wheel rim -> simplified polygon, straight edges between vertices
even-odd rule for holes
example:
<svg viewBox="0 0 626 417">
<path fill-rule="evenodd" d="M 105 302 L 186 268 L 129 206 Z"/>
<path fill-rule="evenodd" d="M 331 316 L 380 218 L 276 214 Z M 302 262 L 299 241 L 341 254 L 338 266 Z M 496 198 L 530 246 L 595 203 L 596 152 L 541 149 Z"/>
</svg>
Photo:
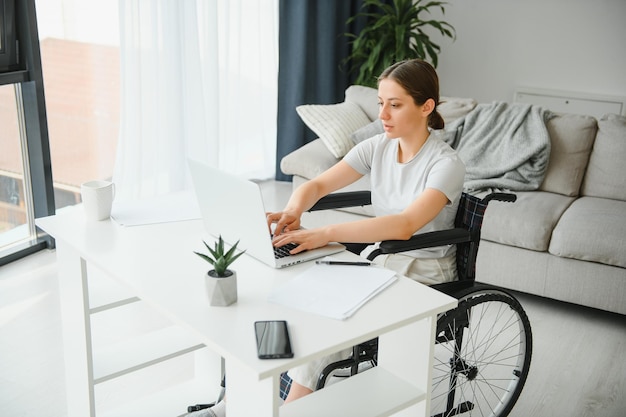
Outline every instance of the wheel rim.
<svg viewBox="0 0 626 417">
<path fill-rule="evenodd" d="M 433 370 L 433 383 L 431 399 L 431 415 L 436 416 L 466 415 L 471 416 L 506 416 L 518 398 L 526 377 L 530 361 L 531 335 L 528 319 L 518 302 L 505 293 L 493 290 L 472 292 L 459 300 L 459 307 L 439 319 L 437 332 L 438 343 L 435 347 L 435 364 Z M 462 328 L 462 333 L 458 333 L 453 337 L 449 329 Z"/>
</svg>

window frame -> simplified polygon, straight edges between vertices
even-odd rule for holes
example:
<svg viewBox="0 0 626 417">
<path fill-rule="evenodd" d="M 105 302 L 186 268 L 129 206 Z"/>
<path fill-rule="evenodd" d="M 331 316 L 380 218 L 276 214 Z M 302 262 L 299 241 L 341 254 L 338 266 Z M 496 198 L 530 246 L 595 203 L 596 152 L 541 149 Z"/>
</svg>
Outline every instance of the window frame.
<svg viewBox="0 0 626 417">
<path fill-rule="evenodd" d="M 24 190 L 33 207 L 27 207 L 28 221 L 29 227 L 33 227 L 35 232 L 28 241 L 14 245 L 0 251 L 0 266 L 22 258 L 37 251 L 55 246 L 53 239 L 34 225 L 35 219 L 55 214 L 55 206 L 49 140 L 40 49 L 34 0 L 16 1 L 15 6 L 17 36 L 19 43 L 19 69 L 0 73 L 0 85 L 15 84 L 18 112 L 21 133 L 21 141 L 25 140 L 26 154 L 22 154 L 24 170 Z"/>
</svg>

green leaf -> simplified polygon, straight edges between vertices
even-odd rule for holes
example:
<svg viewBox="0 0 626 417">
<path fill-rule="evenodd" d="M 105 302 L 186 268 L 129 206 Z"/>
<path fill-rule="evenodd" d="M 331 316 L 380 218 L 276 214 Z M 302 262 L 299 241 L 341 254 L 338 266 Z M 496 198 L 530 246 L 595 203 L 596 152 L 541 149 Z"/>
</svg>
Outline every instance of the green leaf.
<svg viewBox="0 0 626 417">
<path fill-rule="evenodd" d="M 224 252 L 224 242 L 221 236 L 221 234 L 217 243 L 216 250 L 217 253 L 219 257 L 223 256 Z"/>
<path fill-rule="evenodd" d="M 206 247 L 213 258 L 213 259 L 217 259 L 219 257 L 218 253 L 207 244 L 204 242 Z"/>
<path fill-rule="evenodd" d="M 449 3 L 440 1 L 404 0 L 394 0 L 392 5 L 383 3 L 379 0 L 365 0 L 360 12 L 348 19 L 346 23 L 353 22 L 358 16 L 368 19 L 369 24 L 358 33 L 346 33 L 345 36 L 350 39 L 349 43 L 351 51 L 347 58 L 342 62 L 350 73 L 357 73 L 356 83 L 376 87 L 377 79 L 381 72 L 390 65 L 400 60 L 412 58 L 430 59 L 435 67 L 440 49 L 421 28 L 430 27 L 438 31 L 443 36 L 456 40 L 456 33 L 454 27 L 446 22 L 430 18 L 424 19 L 419 16 L 430 13 L 435 8 L 445 15 L 445 6 Z"/>
<path fill-rule="evenodd" d="M 213 265 L 215 272 L 218 276 L 223 276 L 228 267 L 245 252 L 245 250 L 235 255 L 239 241 L 238 241 L 224 254 L 225 246 L 222 236 L 219 236 L 218 241 L 214 243 L 214 247 L 212 249 L 204 240 L 203 243 L 209 252 L 210 256 L 208 255 L 197 252 L 193 252 L 212 265 Z"/>
<path fill-rule="evenodd" d="M 227 268 L 227 263 L 225 259 L 226 258 L 221 257 L 219 258 L 218 258 L 214 264 L 214 268 L 217 275 L 219 276 L 223 276 L 225 271 Z"/>
<path fill-rule="evenodd" d="M 237 244 L 238 246 L 239 241 L 229 249 L 224 256 L 225 259 L 228 260 L 231 258 L 234 253 L 236 249 Z"/>
<path fill-rule="evenodd" d="M 194 252 L 195 254 L 199 256 L 203 259 L 208 262 L 212 265 L 214 264 L 214 260 L 206 255 L 198 252 Z"/>
<path fill-rule="evenodd" d="M 230 259 L 229 265 L 233 263 L 235 260 L 245 253 L 245 250 L 241 252 L 234 256 Z"/>
</svg>

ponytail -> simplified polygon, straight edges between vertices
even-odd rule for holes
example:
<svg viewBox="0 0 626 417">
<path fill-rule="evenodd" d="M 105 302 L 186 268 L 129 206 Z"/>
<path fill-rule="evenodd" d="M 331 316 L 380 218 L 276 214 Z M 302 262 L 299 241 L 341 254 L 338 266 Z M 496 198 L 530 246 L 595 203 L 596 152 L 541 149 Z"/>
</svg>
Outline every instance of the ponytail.
<svg viewBox="0 0 626 417">
<path fill-rule="evenodd" d="M 433 129 L 439 130 L 444 128 L 445 123 L 443 118 L 437 110 L 437 108 L 435 108 L 431 113 L 429 116 L 428 121 L 429 126 Z"/>
</svg>

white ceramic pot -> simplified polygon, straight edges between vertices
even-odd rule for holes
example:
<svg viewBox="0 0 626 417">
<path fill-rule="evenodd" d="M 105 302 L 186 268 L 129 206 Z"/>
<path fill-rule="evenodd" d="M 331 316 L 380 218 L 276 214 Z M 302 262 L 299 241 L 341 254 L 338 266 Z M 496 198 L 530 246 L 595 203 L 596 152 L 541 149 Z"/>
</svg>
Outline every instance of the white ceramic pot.
<svg viewBox="0 0 626 417">
<path fill-rule="evenodd" d="M 226 270 L 226 274 L 230 273 L 230 275 L 223 277 L 218 277 L 213 269 L 205 275 L 205 280 L 207 292 L 209 299 L 210 306 L 227 306 L 237 302 L 237 279 L 236 272 L 228 270 Z"/>
</svg>

